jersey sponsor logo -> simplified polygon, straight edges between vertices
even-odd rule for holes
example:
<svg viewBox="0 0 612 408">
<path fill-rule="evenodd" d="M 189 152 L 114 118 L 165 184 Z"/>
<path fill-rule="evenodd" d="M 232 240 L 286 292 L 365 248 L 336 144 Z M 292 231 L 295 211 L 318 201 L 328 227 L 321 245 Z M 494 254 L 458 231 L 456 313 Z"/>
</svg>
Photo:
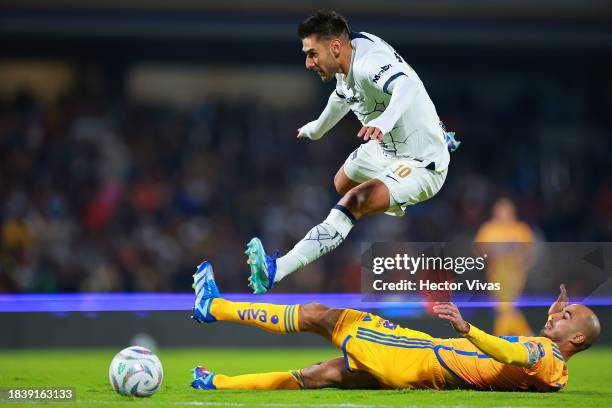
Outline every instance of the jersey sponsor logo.
<svg viewBox="0 0 612 408">
<path fill-rule="evenodd" d="M 267 311 L 263 309 L 245 309 L 243 310 L 238 310 L 238 315 L 241 320 L 258 320 L 263 323 L 267 322 Z"/>
<path fill-rule="evenodd" d="M 394 330 L 398 327 L 397 324 L 391 322 L 387 320 L 385 320 L 383 326 L 386 328 L 390 330 Z"/>
<path fill-rule="evenodd" d="M 391 68 L 392 64 L 388 64 L 381 67 L 379 72 L 373 77 L 373 83 L 377 83 L 385 72 L 389 70 Z"/>
<path fill-rule="evenodd" d="M 376 323 L 376 328 L 383 328 L 383 327 L 390 330 L 395 330 L 398 326 L 398 325 L 394 323 L 387 320 L 385 320 L 381 318 L 379 318 L 379 319 Z M 368 330 L 370 329 L 366 329 L 364 330 Z M 380 335 L 385 335 L 383 334 L 382 334 Z"/>
</svg>

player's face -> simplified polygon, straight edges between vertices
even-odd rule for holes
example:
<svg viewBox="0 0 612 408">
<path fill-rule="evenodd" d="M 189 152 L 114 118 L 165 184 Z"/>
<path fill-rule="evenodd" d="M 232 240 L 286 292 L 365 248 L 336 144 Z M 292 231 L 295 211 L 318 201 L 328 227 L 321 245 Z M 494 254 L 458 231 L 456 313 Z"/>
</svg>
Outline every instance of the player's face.
<svg viewBox="0 0 612 408">
<path fill-rule="evenodd" d="M 306 55 L 305 65 L 307 69 L 315 71 L 323 81 L 328 81 L 334 78 L 334 76 L 339 70 L 339 64 L 336 57 L 332 53 L 330 42 L 330 40 L 320 39 L 313 35 L 302 39 L 302 50 Z"/>
<path fill-rule="evenodd" d="M 516 210 L 514 204 L 510 200 L 506 199 L 502 199 L 497 201 L 493 208 L 493 218 L 500 222 L 510 222 L 516 220 Z"/>
<path fill-rule="evenodd" d="M 576 332 L 579 325 L 579 321 L 582 317 L 582 314 L 577 305 L 569 305 L 560 312 L 551 315 L 551 319 L 546 322 L 540 333 L 543 336 L 551 339 L 555 341 L 563 341 L 573 337 Z"/>
</svg>

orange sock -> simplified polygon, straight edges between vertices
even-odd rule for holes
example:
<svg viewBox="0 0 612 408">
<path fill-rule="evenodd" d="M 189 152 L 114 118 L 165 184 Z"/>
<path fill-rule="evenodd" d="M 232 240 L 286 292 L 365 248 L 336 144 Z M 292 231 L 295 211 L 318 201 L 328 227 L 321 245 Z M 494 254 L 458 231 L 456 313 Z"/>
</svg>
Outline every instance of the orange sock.
<svg viewBox="0 0 612 408">
<path fill-rule="evenodd" d="M 213 385 L 218 389 L 245 389 L 268 390 L 298 390 L 304 387 L 301 375 L 298 371 L 291 371 L 289 372 L 275 372 L 230 376 L 216 374 L 213 379 Z"/>
<path fill-rule="evenodd" d="M 255 326 L 270 332 L 283 334 L 299 332 L 298 319 L 299 305 L 280 305 L 261 303 L 233 302 L 220 298 L 215 298 L 212 302 L 210 308 L 210 312 L 218 321 L 230 321 Z"/>
</svg>

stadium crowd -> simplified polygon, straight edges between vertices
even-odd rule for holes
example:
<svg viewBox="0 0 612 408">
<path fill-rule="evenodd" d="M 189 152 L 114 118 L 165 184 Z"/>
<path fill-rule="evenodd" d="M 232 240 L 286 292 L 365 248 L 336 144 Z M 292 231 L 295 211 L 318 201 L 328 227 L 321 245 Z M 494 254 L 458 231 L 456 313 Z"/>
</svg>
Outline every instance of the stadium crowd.
<svg viewBox="0 0 612 408">
<path fill-rule="evenodd" d="M 243 253 L 246 241 L 259 234 L 268 247 L 285 251 L 325 215 L 338 198 L 333 188 L 333 175 L 357 144 L 358 123 L 353 117 L 344 120 L 321 141 L 295 140 L 296 128 L 318 114 L 318 110 L 275 110 L 252 101 L 205 101 L 184 110 L 87 95 L 72 94 L 52 103 L 44 103 L 25 92 L 0 104 L 0 292 L 151 291 L 188 292 L 194 267 L 203 258 L 213 260 L 221 287 L 228 291 L 247 291 L 248 270 Z M 433 77 L 426 84 L 445 123 L 464 143 L 452 158 L 449 177 L 438 196 L 411 209 L 406 217 L 377 216 L 362 220 L 339 250 L 283 281 L 282 291 L 359 291 L 361 241 L 447 241 L 461 236 L 471 238 L 489 214 L 491 202 L 504 195 L 515 200 L 521 218 L 530 224 L 539 238 L 551 241 L 612 241 L 612 189 L 609 157 L 610 96 L 580 80 L 568 83 L 561 78 L 506 78 L 505 82 L 487 80 L 462 82 Z"/>
</svg>

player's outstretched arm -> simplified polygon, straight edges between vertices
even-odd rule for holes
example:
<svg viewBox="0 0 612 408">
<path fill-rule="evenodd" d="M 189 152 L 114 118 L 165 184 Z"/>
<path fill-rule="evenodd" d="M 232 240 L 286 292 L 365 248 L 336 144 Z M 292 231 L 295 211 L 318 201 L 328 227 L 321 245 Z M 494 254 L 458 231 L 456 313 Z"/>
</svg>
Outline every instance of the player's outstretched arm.
<svg viewBox="0 0 612 408">
<path fill-rule="evenodd" d="M 401 75 L 391 82 L 385 91 L 391 93 L 391 98 L 387 107 L 383 113 L 378 117 L 370 122 L 360 130 L 357 136 L 365 139 L 363 140 L 374 139 L 381 140 L 384 135 L 392 130 L 399 119 L 410 107 L 418 91 L 416 84 L 405 75 Z"/>
<path fill-rule="evenodd" d="M 337 93 L 334 89 L 329 98 L 327 105 L 317 120 L 310 122 L 298 129 L 297 138 L 308 138 L 312 140 L 317 140 L 319 139 L 339 122 L 348 112 L 350 108 Z"/>
<path fill-rule="evenodd" d="M 465 337 L 479 349 L 484 353 L 499 362 L 505 364 L 511 364 L 526 367 L 532 367 L 539 358 L 539 351 L 537 345 L 531 342 L 523 343 L 512 343 L 502 338 L 491 335 L 466 322 L 462 317 L 457 306 L 449 302 L 439 302 L 434 305 L 433 311 L 441 318 L 450 322 L 452 326 L 457 332 Z"/>
<path fill-rule="evenodd" d="M 569 304 L 569 300 L 566 289 L 563 283 L 560 286 L 560 293 L 557 299 L 550 307 L 548 313 L 549 316 L 560 312 Z"/>
</svg>

